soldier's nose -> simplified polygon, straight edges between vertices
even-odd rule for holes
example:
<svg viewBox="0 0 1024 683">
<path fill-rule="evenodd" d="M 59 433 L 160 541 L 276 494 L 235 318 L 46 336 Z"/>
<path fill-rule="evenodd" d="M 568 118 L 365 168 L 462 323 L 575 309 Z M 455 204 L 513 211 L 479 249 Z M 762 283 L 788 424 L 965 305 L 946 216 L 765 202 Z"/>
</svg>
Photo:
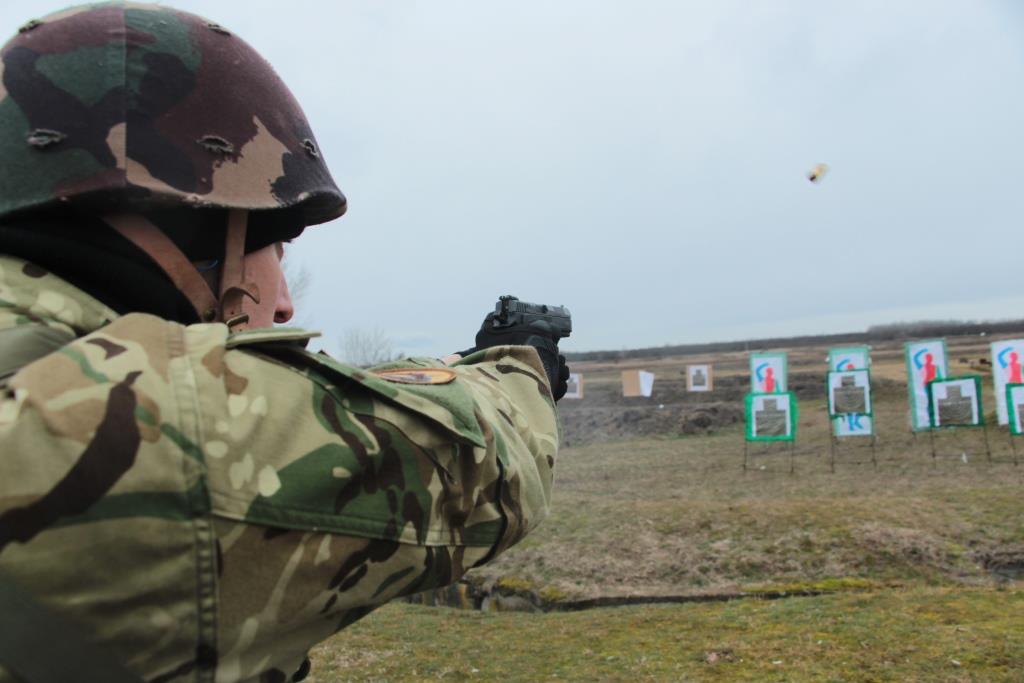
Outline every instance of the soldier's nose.
<svg viewBox="0 0 1024 683">
<path fill-rule="evenodd" d="M 294 305 L 290 295 L 286 279 L 282 276 L 277 299 L 275 305 L 274 322 L 280 324 L 286 323 L 292 319 L 294 315 Z"/>
</svg>

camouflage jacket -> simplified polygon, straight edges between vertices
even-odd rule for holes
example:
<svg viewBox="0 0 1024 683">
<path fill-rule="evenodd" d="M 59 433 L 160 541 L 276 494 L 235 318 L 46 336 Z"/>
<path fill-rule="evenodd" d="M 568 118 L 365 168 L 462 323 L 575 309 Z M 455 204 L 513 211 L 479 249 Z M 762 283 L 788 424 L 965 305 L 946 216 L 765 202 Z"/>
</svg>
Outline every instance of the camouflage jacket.
<svg viewBox="0 0 1024 683">
<path fill-rule="evenodd" d="M 0 568 L 54 611 L 83 626 L 133 671 L 150 681 L 289 680 L 310 647 L 395 597 L 444 585 L 523 538 L 547 513 L 558 434 L 557 419 L 545 376 L 532 348 L 498 347 L 474 354 L 450 369 L 435 360 L 410 360 L 366 372 L 305 351 L 299 343 L 310 335 L 295 330 L 267 329 L 230 335 L 223 324 L 182 325 L 141 313 L 120 316 L 89 295 L 22 259 L 0 256 L 0 358 L 6 342 L 34 329 L 69 341 L 0 382 Z"/>
</svg>

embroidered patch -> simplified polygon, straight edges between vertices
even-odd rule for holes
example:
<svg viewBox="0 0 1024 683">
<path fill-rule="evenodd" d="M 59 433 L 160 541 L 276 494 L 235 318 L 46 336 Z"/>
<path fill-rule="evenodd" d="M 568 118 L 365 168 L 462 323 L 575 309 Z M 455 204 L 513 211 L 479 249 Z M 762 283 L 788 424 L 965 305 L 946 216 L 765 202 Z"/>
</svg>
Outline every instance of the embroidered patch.
<svg viewBox="0 0 1024 683">
<path fill-rule="evenodd" d="M 436 368 L 407 368 L 405 369 L 395 369 L 376 371 L 371 374 L 390 382 L 405 384 L 428 385 L 438 385 L 451 383 L 456 377 L 456 373 L 452 370 Z"/>
</svg>

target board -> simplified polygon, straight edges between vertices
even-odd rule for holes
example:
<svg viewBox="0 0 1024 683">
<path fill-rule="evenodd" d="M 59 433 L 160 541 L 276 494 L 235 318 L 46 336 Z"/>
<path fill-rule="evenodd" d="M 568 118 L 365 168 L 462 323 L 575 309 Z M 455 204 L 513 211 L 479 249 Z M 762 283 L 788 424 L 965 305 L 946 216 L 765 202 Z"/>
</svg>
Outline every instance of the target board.
<svg viewBox="0 0 1024 683">
<path fill-rule="evenodd" d="M 785 353 L 770 353 L 758 352 L 750 355 L 750 363 L 751 393 L 784 393 L 788 391 L 787 369 L 787 358 Z"/>
<path fill-rule="evenodd" d="M 655 376 L 652 372 L 640 370 L 622 371 L 623 397 L 649 397 L 652 395 Z"/>
<path fill-rule="evenodd" d="M 570 374 L 567 384 L 567 390 L 563 397 L 567 399 L 583 399 L 583 377 L 582 373 L 570 373 Z"/>
<path fill-rule="evenodd" d="M 751 441 L 792 441 L 796 439 L 798 410 L 796 395 L 790 392 L 781 393 L 751 393 L 747 395 L 745 403 L 746 423 L 746 440 Z"/>
<path fill-rule="evenodd" d="M 927 340 L 905 343 L 905 358 L 908 382 L 911 427 L 913 431 L 922 431 L 932 428 L 928 387 L 929 382 L 948 377 L 948 366 L 945 339 L 940 339 Z"/>
<path fill-rule="evenodd" d="M 1008 411 L 1008 420 L 1011 433 L 1018 436 L 1024 434 L 1024 384 L 1008 384 L 1006 388 L 1006 394 L 1005 398 Z"/>
<path fill-rule="evenodd" d="M 828 373 L 828 402 L 829 412 L 832 417 L 838 417 L 854 414 L 870 416 L 872 412 L 870 384 L 870 375 L 867 369 L 859 370 L 835 371 Z"/>
<path fill-rule="evenodd" d="M 868 369 L 870 365 L 870 349 L 866 346 L 849 346 L 829 349 L 828 356 L 829 371 L 857 370 Z"/>
<path fill-rule="evenodd" d="M 867 371 L 870 366 L 870 348 L 866 346 L 853 346 L 837 347 L 829 349 L 827 361 L 830 373 L 834 372 L 858 370 Z M 833 414 L 832 420 L 833 426 L 833 433 L 838 437 L 865 436 L 874 436 L 873 414 L 846 413 Z M 868 401 L 870 404 L 870 378 L 868 384 Z"/>
<path fill-rule="evenodd" d="M 1010 424 L 1006 389 L 1009 384 L 1024 384 L 1024 340 L 1017 339 L 994 342 L 991 345 L 993 380 L 996 399 L 998 423 L 1002 425 Z"/>
<path fill-rule="evenodd" d="M 975 427 L 984 425 L 984 418 L 981 400 L 981 379 L 975 375 L 932 380 L 927 387 L 931 417 L 931 426 L 936 428 L 957 427 Z"/>
<path fill-rule="evenodd" d="M 692 392 L 709 392 L 713 391 L 713 366 L 710 364 L 701 364 L 697 365 L 688 365 L 686 369 L 687 385 L 687 391 Z"/>
</svg>

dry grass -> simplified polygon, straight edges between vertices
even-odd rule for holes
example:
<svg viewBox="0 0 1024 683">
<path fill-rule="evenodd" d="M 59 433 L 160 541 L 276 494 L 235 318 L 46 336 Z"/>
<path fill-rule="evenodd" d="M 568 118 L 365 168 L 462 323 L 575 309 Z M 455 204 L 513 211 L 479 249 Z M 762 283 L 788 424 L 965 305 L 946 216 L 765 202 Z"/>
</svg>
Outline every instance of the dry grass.
<svg viewBox="0 0 1024 683">
<path fill-rule="evenodd" d="M 631 440 L 566 449 L 559 460 L 555 503 L 549 520 L 532 536 L 482 572 L 492 576 L 514 575 L 572 596 L 683 593 L 735 590 L 754 584 L 860 577 L 892 582 L 916 581 L 978 583 L 990 580 L 983 561 L 988 554 L 1024 540 L 1024 513 L 1020 504 L 1024 465 L 1015 466 L 1005 431 L 988 434 L 994 462 L 987 458 L 981 430 L 940 433 L 935 437 L 936 457 L 932 457 L 929 436 L 912 436 L 904 425 L 903 403 L 892 396 L 877 403 L 881 435 L 873 455 L 866 440 L 844 443 L 837 447 L 834 473 L 827 418 L 822 404 L 802 403 L 799 441 L 792 456 L 786 445 L 751 445 L 747 472 L 743 471 L 744 445 L 739 428 L 711 436 Z"/>
</svg>

